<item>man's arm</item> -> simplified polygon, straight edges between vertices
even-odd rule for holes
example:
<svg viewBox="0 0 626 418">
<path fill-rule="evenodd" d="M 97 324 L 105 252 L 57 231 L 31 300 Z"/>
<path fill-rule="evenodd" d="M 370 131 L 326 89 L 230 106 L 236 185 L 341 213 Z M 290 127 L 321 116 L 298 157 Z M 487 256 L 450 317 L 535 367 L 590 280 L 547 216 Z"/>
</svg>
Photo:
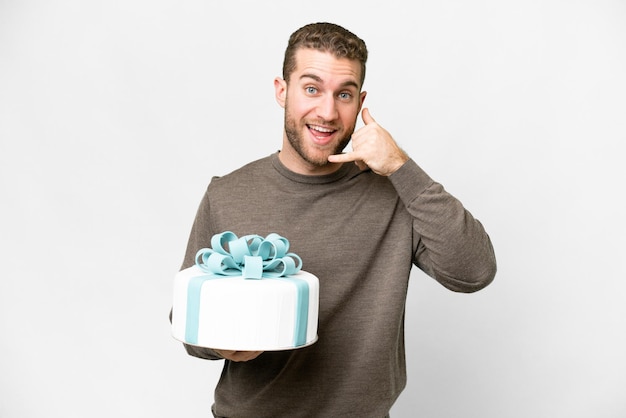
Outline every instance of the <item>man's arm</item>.
<svg viewBox="0 0 626 418">
<path fill-rule="evenodd" d="M 365 125 L 354 133 L 352 140 L 353 152 L 329 156 L 329 161 L 336 163 L 343 162 L 354 162 L 362 169 L 370 168 L 375 173 L 389 178 L 414 220 L 415 239 L 419 241 L 414 261 L 417 266 L 451 290 L 462 292 L 472 292 L 482 289 L 492 281 L 496 272 L 495 254 L 489 237 L 480 223 L 463 207 L 462 203 L 446 191 L 441 184 L 435 182 L 399 147 L 391 135 L 371 117 L 368 108 L 362 110 L 362 118 Z"/>
<path fill-rule="evenodd" d="M 413 160 L 409 160 L 402 167 L 389 177 L 413 219 L 414 236 L 418 243 L 413 263 L 450 290 L 467 293 L 478 291 L 492 282 L 497 269 L 495 255 L 490 238 L 479 221 L 465 208 L 461 202 L 445 190 L 442 185 L 432 180 Z"/>
</svg>

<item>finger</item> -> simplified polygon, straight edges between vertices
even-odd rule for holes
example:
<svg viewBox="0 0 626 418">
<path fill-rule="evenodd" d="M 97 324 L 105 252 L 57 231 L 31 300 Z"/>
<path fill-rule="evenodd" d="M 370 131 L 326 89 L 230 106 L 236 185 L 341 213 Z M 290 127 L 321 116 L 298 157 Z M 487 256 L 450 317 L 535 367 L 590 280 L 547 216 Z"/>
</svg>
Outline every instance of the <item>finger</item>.
<svg viewBox="0 0 626 418">
<path fill-rule="evenodd" d="M 214 350 L 224 358 L 236 362 L 243 362 L 251 360 L 259 356 L 263 351 L 247 351 L 225 350 Z"/>
<path fill-rule="evenodd" d="M 366 163 L 361 160 L 356 160 L 355 163 L 360 170 L 363 171 L 368 169 L 369 167 Z"/>
<path fill-rule="evenodd" d="M 361 170 L 365 170 L 369 168 L 367 164 L 353 152 L 349 153 L 330 155 L 328 158 L 329 162 L 336 163 L 354 162 Z"/>
<path fill-rule="evenodd" d="M 359 159 L 355 154 L 354 152 L 348 152 L 346 153 L 336 154 L 328 156 L 328 161 L 332 163 L 341 163 L 355 161 L 359 160 Z"/>
<path fill-rule="evenodd" d="M 215 352 L 219 355 L 224 358 L 229 358 L 236 352 L 233 350 L 224 350 L 214 349 Z"/>
<path fill-rule="evenodd" d="M 361 113 L 362 119 L 365 125 L 367 125 L 371 123 L 375 123 L 376 122 L 371 115 L 368 108 L 364 108 Z"/>
<path fill-rule="evenodd" d="M 237 360 L 235 361 L 248 361 L 254 359 L 259 356 L 262 352 L 263 351 L 237 351 L 234 356 Z"/>
</svg>

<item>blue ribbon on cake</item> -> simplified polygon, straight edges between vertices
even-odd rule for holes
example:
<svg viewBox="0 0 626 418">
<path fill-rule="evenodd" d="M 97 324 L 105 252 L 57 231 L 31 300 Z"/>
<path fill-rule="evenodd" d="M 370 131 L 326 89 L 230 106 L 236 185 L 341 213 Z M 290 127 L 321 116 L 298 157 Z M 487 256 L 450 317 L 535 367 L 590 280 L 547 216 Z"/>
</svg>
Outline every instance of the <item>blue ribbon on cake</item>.
<svg viewBox="0 0 626 418">
<path fill-rule="evenodd" d="M 190 280 L 188 287 L 185 338 L 188 343 L 196 345 L 198 338 L 198 333 L 200 302 L 200 296 L 202 285 L 206 280 L 237 276 L 246 279 L 259 280 L 265 278 L 287 280 L 294 284 L 297 290 L 297 304 L 296 309 L 297 317 L 295 322 L 294 347 L 302 346 L 306 343 L 309 303 L 309 289 L 308 284 L 305 280 L 289 277 L 299 272 L 302 266 L 302 260 L 297 254 L 288 252 L 289 248 L 289 240 L 275 233 L 270 234 L 264 238 L 258 235 L 247 235 L 240 238 L 230 231 L 226 231 L 212 236 L 211 243 L 212 248 L 203 248 L 196 253 L 196 267 L 208 274 L 195 277 Z"/>
</svg>

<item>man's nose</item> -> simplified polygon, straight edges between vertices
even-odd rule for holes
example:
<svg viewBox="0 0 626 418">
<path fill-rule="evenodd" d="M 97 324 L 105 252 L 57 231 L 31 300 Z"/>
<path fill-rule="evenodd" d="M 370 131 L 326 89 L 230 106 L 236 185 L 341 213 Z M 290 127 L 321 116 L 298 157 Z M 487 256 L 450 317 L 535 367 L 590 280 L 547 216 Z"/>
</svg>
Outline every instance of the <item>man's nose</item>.
<svg viewBox="0 0 626 418">
<path fill-rule="evenodd" d="M 335 97 L 332 95 L 324 95 L 318 104 L 317 111 L 319 117 L 324 120 L 329 121 L 337 119 L 338 114 Z"/>
</svg>

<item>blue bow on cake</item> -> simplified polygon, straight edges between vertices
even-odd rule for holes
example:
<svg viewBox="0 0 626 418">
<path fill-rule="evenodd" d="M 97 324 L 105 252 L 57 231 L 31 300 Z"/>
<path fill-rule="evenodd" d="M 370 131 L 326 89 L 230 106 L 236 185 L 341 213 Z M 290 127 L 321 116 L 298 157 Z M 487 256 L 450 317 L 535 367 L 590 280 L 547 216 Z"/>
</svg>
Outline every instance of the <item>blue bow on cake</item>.
<svg viewBox="0 0 626 418">
<path fill-rule="evenodd" d="M 247 235 L 239 238 L 233 232 L 227 231 L 213 236 L 211 240 L 211 248 L 203 248 L 196 253 L 196 265 L 204 272 L 230 276 L 241 276 L 246 279 L 272 278 L 297 274 L 302 268 L 302 259 L 294 253 L 289 253 L 289 241 L 278 234 L 273 233 L 264 238 L 258 235 Z"/>
</svg>

